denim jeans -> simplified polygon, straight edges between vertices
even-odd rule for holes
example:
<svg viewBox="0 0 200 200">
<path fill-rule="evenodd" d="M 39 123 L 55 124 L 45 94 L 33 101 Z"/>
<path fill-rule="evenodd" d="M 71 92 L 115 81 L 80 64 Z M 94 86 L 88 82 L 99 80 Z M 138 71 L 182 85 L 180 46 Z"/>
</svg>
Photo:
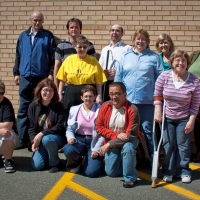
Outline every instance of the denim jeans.
<svg viewBox="0 0 200 200">
<path fill-rule="evenodd" d="M 20 105 L 18 111 L 17 118 L 17 122 L 18 134 L 19 140 L 23 141 L 23 142 L 27 143 L 29 139 L 28 134 L 28 121 L 27 112 L 29 104 L 31 103 L 34 98 L 34 90 L 37 85 L 43 78 L 37 77 L 21 77 L 20 80 L 19 92 L 20 100 Z"/>
<path fill-rule="evenodd" d="M 150 104 L 135 104 L 135 105 L 138 109 L 140 116 L 140 128 L 146 140 L 147 145 L 149 153 L 150 158 L 153 159 L 154 147 L 152 138 L 153 134 L 153 129 L 154 111 L 154 106 Z"/>
<path fill-rule="evenodd" d="M 52 166 L 56 166 L 60 161 L 58 154 L 58 149 L 59 149 L 64 146 L 65 142 L 64 138 L 62 136 L 54 134 L 44 135 L 40 143 L 39 148 L 36 152 L 33 153 L 32 158 L 31 164 L 33 169 L 36 170 L 40 170 L 44 168 L 44 167 L 48 165 L 54 167 Z"/>
<path fill-rule="evenodd" d="M 165 119 L 164 130 L 163 140 L 164 156 L 165 158 L 163 163 L 162 170 L 164 175 L 174 175 L 178 176 L 185 175 L 189 175 L 191 174 L 191 170 L 189 167 L 190 158 L 191 154 L 190 147 L 190 143 L 192 135 L 192 132 L 188 134 L 185 134 L 185 127 L 189 119 L 189 117 L 181 119 L 171 119 L 167 118 Z"/>
<path fill-rule="evenodd" d="M 105 154 L 105 171 L 107 175 L 111 177 L 115 177 L 123 175 L 125 182 L 133 182 L 137 180 L 138 176 L 138 174 L 136 170 L 136 166 L 137 162 L 136 157 L 136 149 L 139 143 L 139 141 L 140 140 L 136 139 L 132 142 L 128 142 L 126 143 L 121 147 L 116 148 L 108 150 Z"/>
<path fill-rule="evenodd" d="M 82 156 L 85 156 L 83 168 L 83 172 L 86 176 L 91 177 L 96 177 L 100 175 L 102 169 L 103 163 L 103 157 L 99 156 L 95 158 L 91 158 L 91 146 L 92 138 L 88 138 L 84 136 L 82 136 L 76 135 L 77 142 L 73 144 L 69 144 L 65 145 L 64 149 L 64 153 L 67 159 L 67 162 L 66 167 L 70 169 L 76 168 L 77 166 L 81 165 L 82 161 Z"/>
</svg>

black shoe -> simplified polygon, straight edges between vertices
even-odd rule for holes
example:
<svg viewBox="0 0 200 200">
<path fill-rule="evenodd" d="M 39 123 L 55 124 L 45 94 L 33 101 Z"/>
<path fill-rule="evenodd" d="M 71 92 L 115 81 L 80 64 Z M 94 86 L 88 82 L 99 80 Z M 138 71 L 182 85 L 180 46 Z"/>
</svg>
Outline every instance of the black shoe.
<svg viewBox="0 0 200 200">
<path fill-rule="evenodd" d="M 134 187 L 137 182 L 137 180 L 133 182 L 125 182 L 123 183 L 123 187 L 127 188 L 131 188 Z"/>
<path fill-rule="evenodd" d="M 58 162 L 60 163 L 55 166 L 50 166 L 49 173 L 57 173 L 61 167 L 61 162 Z"/>
<path fill-rule="evenodd" d="M 12 159 L 7 160 L 7 159 L 4 160 L 4 164 L 5 172 L 8 173 L 12 173 L 16 171 L 14 167 L 14 163 Z"/>
<path fill-rule="evenodd" d="M 56 167 L 57 166 L 50 168 L 49 173 L 56 173 L 60 170 Z"/>
</svg>

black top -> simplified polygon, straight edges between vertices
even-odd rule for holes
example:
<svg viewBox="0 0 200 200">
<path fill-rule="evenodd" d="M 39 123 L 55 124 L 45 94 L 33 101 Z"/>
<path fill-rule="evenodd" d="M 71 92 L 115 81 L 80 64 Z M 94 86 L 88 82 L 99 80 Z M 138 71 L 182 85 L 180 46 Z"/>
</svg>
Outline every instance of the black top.
<svg viewBox="0 0 200 200">
<path fill-rule="evenodd" d="M 33 102 L 29 105 L 28 112 L 29 126 L 28 131 L 30 139 L 31 143 L 32 142 L 35 136 L 40 132 L 42 132 L 44 135 L 53 134 L 61 135 L 64 139 L 66 139 L 65 134 L 66 129 L 65 128 L 65 120 L 66 122 L 65 115 L 65 110 L 63 104 L 60 102 L 55 105 L 51 105 L 47 108 L 49 109 L 47 114 L 48 120 L 48 128 L 46 128 L 41 131 L 41 129 L 38 122 L 38 118 L 41 113 L 42 106 L 41 104 L 37 104 L 34 102 Z"/>
<path fill-rule="evenodd" d="M 0 104 L 0 122 L 13 122 L 13 126 L 12 128 L 15 132 L 17 131 L 16 127 L 16 123 L 14 110 L 12 104 L 8 98 L 4 97 L 1 103 Z"/>
</svg>

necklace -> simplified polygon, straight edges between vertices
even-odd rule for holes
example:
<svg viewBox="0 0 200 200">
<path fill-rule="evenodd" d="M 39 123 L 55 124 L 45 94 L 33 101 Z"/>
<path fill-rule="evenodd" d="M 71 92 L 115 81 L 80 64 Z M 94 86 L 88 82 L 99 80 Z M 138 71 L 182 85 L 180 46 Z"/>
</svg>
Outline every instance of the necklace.
<svg viewBox="0 0 200 200">
<path fill-rule="evenodd" d="M 181 78 L 179 77 L 177 77 L 177 81 L 180 82 L 181 80 Z"/>
</svg>

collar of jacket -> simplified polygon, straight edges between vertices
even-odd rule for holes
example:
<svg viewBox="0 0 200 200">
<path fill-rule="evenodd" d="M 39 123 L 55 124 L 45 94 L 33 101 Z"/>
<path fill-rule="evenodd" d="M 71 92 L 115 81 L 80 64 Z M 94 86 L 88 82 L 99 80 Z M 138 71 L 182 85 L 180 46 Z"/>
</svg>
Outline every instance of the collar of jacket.
<svg viewBox="0 0 200 200">
<path fill-rule="evenodd" d="M 29 35 L 31 31 L 32 26 L 31 25 L 28 29 L 28 30 L 25 31 L 27 35 Z M 42 26 L 37 33 L 37 34 L 43 30 L 43 26 Z"/>
</svg>

